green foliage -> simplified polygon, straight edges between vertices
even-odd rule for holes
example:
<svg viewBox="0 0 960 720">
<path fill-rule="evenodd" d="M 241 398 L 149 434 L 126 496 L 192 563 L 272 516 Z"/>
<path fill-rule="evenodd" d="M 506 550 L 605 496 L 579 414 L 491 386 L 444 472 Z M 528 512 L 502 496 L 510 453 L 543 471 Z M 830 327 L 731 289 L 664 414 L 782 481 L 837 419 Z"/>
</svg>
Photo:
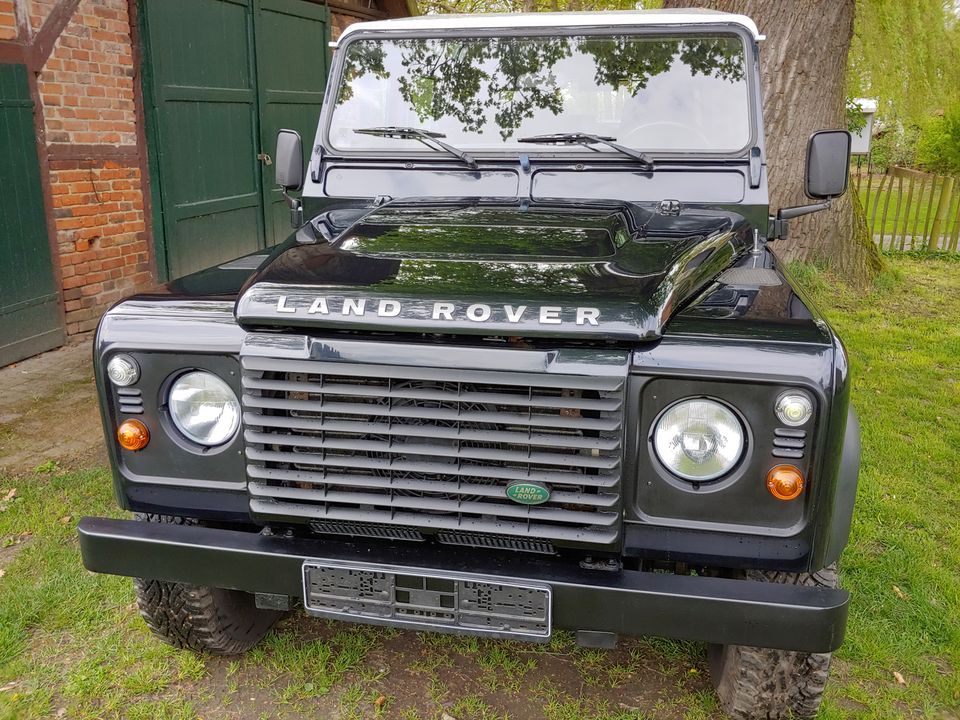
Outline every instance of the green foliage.
<svg viewBox="0 0 960 720">
<path fill-rule="evenodd" d="M 879 103 L 878 116 L 888 126 L 918 124 L 942 107 L 943 99 L 960 96 L 960 24 L 951 4 L 940 0 L 856 0 L 855 26 L 849 56 L 848 95 L 852 97 L 876 97 Z"/>
<path fill-rule="evenodd" d="M 847 129 L 854 134 L 861 132 L 866 126 L 866 119 L 864 114 L 859 105 L 853 99 L 847 98 L 845 108 Z"/>
<path fill-rule="evenodd" d="M 925 170 L 940 173 L 960 173 L 960 102 L 956 102 L 945 111 L 943 115 L 931 118 L 924 123 L 916 150 L 916 162 Z"/>
<path fill-rule="evenodd" d="M 920 133 L 920 127 L 916 125 L 910 125 L 906 127 L 894 127 L 873 137 L 871 148 L 871 160 L 876 172 L 882 172 L 894 165 L 906 167 L 913 167 L 916 160 L 916 150 Z"/>
<path fill-rule="evenodd" d="M 418 6 L 422 14 L 439 13 L 477 13 L 522 12 L 613 10 L 650 9 L 662 6 L 662 0 L 418 0 Z"/>
</svg>

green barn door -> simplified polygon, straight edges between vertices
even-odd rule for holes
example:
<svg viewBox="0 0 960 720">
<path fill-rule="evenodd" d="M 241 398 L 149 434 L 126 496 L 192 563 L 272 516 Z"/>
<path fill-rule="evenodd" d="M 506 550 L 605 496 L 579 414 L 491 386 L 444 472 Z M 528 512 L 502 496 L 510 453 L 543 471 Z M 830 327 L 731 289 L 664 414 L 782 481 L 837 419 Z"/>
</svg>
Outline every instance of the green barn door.
<svg viewBox="0 0 960 720">
<path fill-rule="evenodd" d="M 162 208 L 162 226 L 167 275 L 173 279 L 259 249 L 263 244 L 260 174 L 258 151 L 257 103 L 251 23 L 251 0 L 147 0 L 145 13 L 153 107 L 152 148 L 159 176 L 152 179 L 158 184 Z"/>
<path fill-rule="evenodd" d="M 325 85 L 329 11 L 325 6 L 303 0 L 142 0 L 146 43 L 144 78 L 153 184 L 162 222 L 154 222 L 162 275 L 173 279 L 282 241 L 290 232 L 276 191 L 272 190 L 274 168 L 269 163 L 274 150 L 277 127 L 299 128 L 310 146 Z"/>
<path fill-rule="evenodd" d="M 260 139 L 262 151 L 272 156 L 275 150 L 277 131 L 282 128 L 295 129 L 301 133 L 305 156 L 304 169 L 315 134 L 326 80 L 329 32 L 329 10 L 327 6 L 299 0 L 258 0 L 255 28 L 260 112 Z M 263 166 L 263 184 L 266 240 L 271 245 L 280 242 L 290 234 L 289 211 L 273 180 L 273 167 Z"/>
<path fill-rule="evenodd" d="M 61 345 L 65 340 L 58 290 L 53 272 L 37 154 L 32 102 L 30 97 L 27 70 L 24 65 L 0 64 L 0 366 Z"/>
</svg>

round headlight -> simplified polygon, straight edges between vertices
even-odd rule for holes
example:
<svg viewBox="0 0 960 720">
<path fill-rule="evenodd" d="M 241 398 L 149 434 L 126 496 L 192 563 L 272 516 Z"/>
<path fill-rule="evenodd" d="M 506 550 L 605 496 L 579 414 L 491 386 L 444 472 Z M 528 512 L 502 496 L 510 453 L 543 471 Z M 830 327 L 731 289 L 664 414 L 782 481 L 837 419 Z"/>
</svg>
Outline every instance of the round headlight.
<svg viewBox="0 0 960 720">
<path fill-rule="evenodd" d="M 107 374 L 113 384 L 120 387 L 125 387 L 133 384 L 139 379 L 140 371 L 137 363 L 131 356 L 123 354 L 119 354 L 112 357 L 107 364 Z"/>
<path fill-rule="evenodd" d="M 806 394 L 799 392 L 788 392 L 781 395 L 777 400 L 775 407 L 775 411 L 778 418 L 783 424 L 792 427 L 803 425 L 810 419 L 813 413 L 813 403 Z"/>
<path fill-rule="evenodd" d="M 167 398 L 170 415 L 177 429 L 187 438 L 201 445 L 214 446 L 223 444 L 233 436 L 239 426 L 240 416 L 240 405 L 232 389 L 220 378 L 208 372 L 194 370 L 179 377 L 172 385 Z"/>
<path fill-rule="evenodd" d="M 697 482 L 715 479 L 730 471 L 741 457 L 744 449 L 744 430 L 736 415 L 727 407 L 717 402 L 704 399 L 692 399 L 679 402 L 668 408 L 658 420 L 654 433 L 654 449 L 659 460 L 671 472 L 684 479 Z"/>
</svg>

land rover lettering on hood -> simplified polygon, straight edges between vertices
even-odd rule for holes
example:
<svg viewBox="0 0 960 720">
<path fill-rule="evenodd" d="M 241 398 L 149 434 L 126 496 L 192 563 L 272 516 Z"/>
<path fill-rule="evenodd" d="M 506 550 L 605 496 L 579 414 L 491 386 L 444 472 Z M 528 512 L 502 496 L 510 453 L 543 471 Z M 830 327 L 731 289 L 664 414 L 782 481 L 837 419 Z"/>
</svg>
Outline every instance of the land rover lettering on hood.
<svg viewBox="0 0 960 720">
<path fill-rule="evenodd" d="M 160 639 L 191 651 L 233 654 L 250 649 L 288 610 L 345 622 L 543 642 L 565 628 L 585 647 L 613 647 L 620 636 L 655 635 L 707 642 L 720 705 L 737 718 L 813 717 L 822 696 L 831 654 L 843 641 L 849 597 L 836 583 L 836 565 L 849 534 L 859 463 L 859 438 L 843 344 L 786 274 L 774 251 L 793 218 L 823 209 L 846 190 L 849 134 L 826 130 L 809 137 L 806 189 L 811 205 L 770 208 L 758 61 L 762 37 L 750 18 L 716 12 L 633 12 L 429 17 L 353 24 L 339 36 L 319 117 L 294 104 L 273 104 L 282 127 L 271 160 L 276 182 L 268 225 L 230 226 L 239 246 L 261 249 L 170 280 L 162 290 L 125 299 L 104 315 L 96 334 L 94 364 L 116 498 L 131 518 L 83 518 L 78 529 L 84 564 L 89 570 L 133 577 L 140 612 Z M 302 56 L 308 72 L 325 73 L 321 53 Z M 290 219 L 290 234 L 279 244 L 265 243 Z"/>
</svg>

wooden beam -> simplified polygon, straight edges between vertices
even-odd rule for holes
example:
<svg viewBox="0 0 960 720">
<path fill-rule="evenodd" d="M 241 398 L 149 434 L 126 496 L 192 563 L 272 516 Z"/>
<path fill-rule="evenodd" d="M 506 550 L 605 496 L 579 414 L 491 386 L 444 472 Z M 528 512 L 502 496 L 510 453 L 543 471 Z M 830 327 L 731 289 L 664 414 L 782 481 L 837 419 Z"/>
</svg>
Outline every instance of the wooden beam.
<svg viewBox="0 0 960 720">
<path fill-rule="evenodd" d="M 35 37 L 31 47 L 30 67 L 37 73 L 41 70 L 50 56 L 59 37 L 66 27 L 77 8 L 81 0 L 62 0 L 54 8 Z"/>
<path fill-rule="evenodd" d="M 26 45 L 18 42 L 0 41 L 0 62 L 4 63 L 29 64 L 27 60 L 29 49 Z"/>
<path fill-rule="evenodd" d="M 373 20 L 385 19 L 390 15 L 376 7 L 371 8 L 352 3 L 347 0 L 332 0 L 327 3 L 331 10 L 336 13 L 348 15 L 364 19 Z"/>
</svg>

